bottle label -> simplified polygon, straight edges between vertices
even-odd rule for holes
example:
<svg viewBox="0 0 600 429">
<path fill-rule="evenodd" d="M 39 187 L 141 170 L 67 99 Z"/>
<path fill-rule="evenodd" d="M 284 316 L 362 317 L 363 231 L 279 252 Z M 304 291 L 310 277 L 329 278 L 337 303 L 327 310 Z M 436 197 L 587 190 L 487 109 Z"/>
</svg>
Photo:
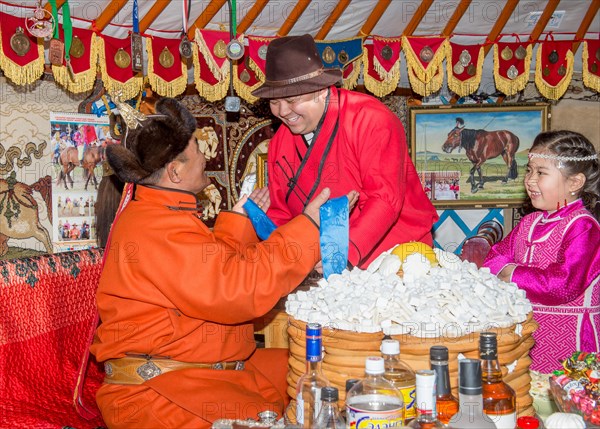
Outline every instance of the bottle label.
<svg viewBox="0 0 600 429">
<path fill-rule="evenodd" d="M 516 413 L 512 413 L 508 414 L 498 415 L 486 413 L 486 414 L 494 423 L 497 429 L 514 429 L 516 426 Z"/>
<path fill-rule="evenodd" d="M 408 386 L 404 388 L 400 388 L 403 398 L 405 407 L 405 420 L 408 421 L 416 418 L 416 406 L 415 408 L 416 400 L 416 385 L 411 385 L 413 386 Z"/>
<path fill-rule="evenodd" d="M 310 422 L 315 419 L 318 415 L 321 409 L 322 404 L 320 396 L 320 389 L 316 389 L 314 393 L 314 403 L 310 404 L 302 399 L 302 393 L 298 393 L 296 399 L 296 421 L 298 425 L 304 425 L 305 421 L 305 418 L 310 419 L 306 422 Z M 312 415 L 306 415 L 311 413 L 312 408 Z"/>
<path fill-rule="evenodd" d="M 404 422 L 403 414 L 404 410 L 398 398 L 393 398 L 383 395 L 361 395 L 353 397 L 347 405 L 347 417 L 348 427 L 352 429 L 371 429 L 376 428 L 380 429 L 395 428 L 399 428 L 403 426 Z"/>
</svg>

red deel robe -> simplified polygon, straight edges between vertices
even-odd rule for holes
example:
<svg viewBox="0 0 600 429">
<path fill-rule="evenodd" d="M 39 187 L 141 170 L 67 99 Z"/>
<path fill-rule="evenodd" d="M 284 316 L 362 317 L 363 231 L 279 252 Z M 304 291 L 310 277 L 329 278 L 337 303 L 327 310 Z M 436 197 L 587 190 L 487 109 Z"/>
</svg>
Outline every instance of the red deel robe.
<svg viewBox="0 0 600 429">
<path fill-rule="evenodd" d="M 410 241 L 420 241 L 432 245 L 431 227 L 438 218 L 436 211 L 424 192 L 409 154 L 402 122 L 382 103 L 368 95 L 331 87 L 328 107 L 322 125 L 306 161 L 301 164 L 309 150 L 301 135 L 294 135 L 282 124 L 269 144 L 268 157 L 269 186 L 271 205 L 267 214 L 278 225 L 283 225 L 301 212 L 314 183 L 318 181 L 313 197 L 326 187 L 332 189 L 332 198 L 342 196 L 353 190 L 360 191 L 360 197 L 351 214 L 349 260 L 354 265 L 364 267 L 382 252 L 397 244 Z M 338 127 L 325 161 L 320 169 L 320 164 L 337 123 Z M 297 185 L 287 198 L 290 179 L 297 175 Z"/>
<path fill-rule="evenodd" d="M 184 369 L 162 374 L 140 385 L 102 385 L 96 397 L 105 421 L 110 428 L 209 428 L 211 422 L 220 418 L 257 418 L 257 412 L 273 408 L 281 417 L 286 399 L 287 350 L 255 350 L 252 319 L 263 315 L 302 281 L 320 258 L 318 251 L 319 231 L 308 217 L 300 216 L 273 232 L 269 239 L 259 243 L 248 217 L 230 212 L 220 213 L 212 233 L 197 216 L 195 196 L 189 193 L 138 186 L 134 198 L 121 214 L 114 228 L 97 295 L 101 324 L 91 351 L 100 362 L 130 353 L 169 357 L 177 361 L 209 363 L 250 359 L 243 370 Z"/>
</svg>

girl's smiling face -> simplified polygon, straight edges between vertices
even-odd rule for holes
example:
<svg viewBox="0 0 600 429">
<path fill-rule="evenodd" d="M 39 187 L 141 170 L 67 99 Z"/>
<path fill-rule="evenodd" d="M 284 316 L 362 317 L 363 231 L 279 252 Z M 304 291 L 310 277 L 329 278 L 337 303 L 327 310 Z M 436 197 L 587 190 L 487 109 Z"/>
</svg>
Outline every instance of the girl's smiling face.
<svg viewBox="0 0 600 429">
<path fill-rule="evenodd" d="M 576 197 L 571 195 L 570 180 L 562 174 L 558 166 L 557 160 L 530 156 L 526 169 L 525 182 L 525 187 L 534 207 L 540 210 L 553 211 L 567 203 L 574 201 Z M 532 150 L 531 154 L 540 153 Z"/>
</svg>

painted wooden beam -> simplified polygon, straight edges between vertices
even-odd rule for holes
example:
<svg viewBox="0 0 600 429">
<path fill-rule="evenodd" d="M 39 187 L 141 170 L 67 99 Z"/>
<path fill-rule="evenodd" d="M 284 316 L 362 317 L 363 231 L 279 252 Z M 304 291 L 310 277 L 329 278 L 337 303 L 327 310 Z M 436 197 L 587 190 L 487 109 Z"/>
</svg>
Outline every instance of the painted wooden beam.
<svg viewBox="0 0 600 429">
<path fill-rule="evenodd" d="M 195 32 L 196 28 L 203 29 L 221 9 L 226 2 L 226 0 L 212 0 L 188 30 L 188 39 L 193 40 L 195 36 Z"/>
<path fill-rule="evenodd" d="M 403 35 L 407 36 L 411 36 L 417 28 L 418 26 L 425 16 L 427 12 L 433 3 L 433 0 L 422 0 L 417 10 L 404 30 Z"/>
<path fill-rule="evenodd" d="M 363 26 L 359 31 L 357 35 L 364 38 L 370 35 L 373 29 L 390 4 L 392 0 L 379 0 L 377 4 L 365 22 Z"/>
<path fill-rule="evenodd" d="M 95 20 L 95 27 L 100 31 L 104 30 L 106 27 L 125 5 L 127 4 L 128 0 L 112 0 L 110 3 Z"/>
<path fill-rule="evenodd" d="M 140 21 L 139 29 L 140 28 L 140 33 L 144 33 L 169 4 L 171 0 L 156 0 L 152 7 Z"/>
<path fill-rule="evenodd" d="M 332 11 L 315 37 L 315 39 L 320 40 L 324 40 L 333 27 L 345 10 L 350 4 L 351 0 L 340 0 Z"/>
<path fill-rule="evenodd" d="M 269 0 L 257 0 L 251 8 L 250 8 L 237 27 L 237 33 L 243 33 L 247 30 L 260 14 L 269 2 Z"/>
<path fill-rule="evenodd" d="M 575 40 L 572 46 L 572 52 L 576 53 L 581 43 L 577 40 L 583 39 L 586 33 L 594 19 L 600 8 L 600 0 L 593 0 L 587 11 L 583 19 L 575 36 Z"/>
<path fill-rule="evenodd" d="M 310 4 L 310 0 L 299 0 L 295 6 L 278 31 L 276 35 L 280 37 L 287 36 L 302 15 L 306 9 Z"/>
<path fill-rule="evenodd" d="M 442 36 L 447 37 L 451 36 L 454 30 L 468 9 L 472 1 L 473 0 L 461 0 L 442 32 Z"/>
</svg>

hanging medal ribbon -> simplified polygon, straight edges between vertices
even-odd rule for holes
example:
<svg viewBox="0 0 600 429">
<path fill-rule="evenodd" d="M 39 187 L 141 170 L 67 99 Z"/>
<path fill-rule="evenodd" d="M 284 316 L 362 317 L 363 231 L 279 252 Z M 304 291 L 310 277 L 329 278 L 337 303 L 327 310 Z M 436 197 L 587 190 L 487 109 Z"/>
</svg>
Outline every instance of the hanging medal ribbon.
<svg viewBox="0 0 600 429">
<path fill-rule="evenodd" d="M 189 0 L 182 0 L 182 23 L 183 21 L 182 30 L 182 39 L 180 43 L 179 48 L 180 53 L 183 58 L 188 59 L 193 56 L 192 42 L 188 38 L 188 23 L 191 4 L 190 4 Z"/>
<path fill-rule="evenodd" d="M 320 246 L 324 278 L 326 279 L 332 274 L 341 274 L 343 270 L 347 267 L 349 248 L 349 206 L 347 196 L 343 196 L 328 201 L 320 207 Z"/>
<path fill-rule="evenodd" d="M 132 21 L 131 47 L 132 57 L 131 67 L 133 71 L 137 73 L 143 71 L 143 44 L 142 37 L 139 33 L 139 25 L 138 4 L 137 0 L 134 0 L 133 6 Z"/>
<path fill-rule="evenodd" d="M 64 54 L 65 48 L 64 43 L 60 40 L 59 29 L 59 25 L 54 26 L 54 32 L 52 38 L 49 43 L 49 59 L 51 64 L 57 66 L 61 67 L 63 64 Z M 52 10 L 52 15 L 54 22 L 58 23 L 58 14 L 57 9 L 56 0 L 49 0 Z"/>
<path fill-rule="evenodd" d="M 73 36 L 71 46 L 69 50 L 70 64 L 74 78 L 73 80 L 64 62 L 61 66 L 52 65 L 52 70 L 55 81 L 72 93 L 80 93 L 90 91 L 93 87 L 96 77 L 96 67 L 98 59 L 98 36 L 91 30 L 74 27 L 72 31 Z"/>
</svg>

